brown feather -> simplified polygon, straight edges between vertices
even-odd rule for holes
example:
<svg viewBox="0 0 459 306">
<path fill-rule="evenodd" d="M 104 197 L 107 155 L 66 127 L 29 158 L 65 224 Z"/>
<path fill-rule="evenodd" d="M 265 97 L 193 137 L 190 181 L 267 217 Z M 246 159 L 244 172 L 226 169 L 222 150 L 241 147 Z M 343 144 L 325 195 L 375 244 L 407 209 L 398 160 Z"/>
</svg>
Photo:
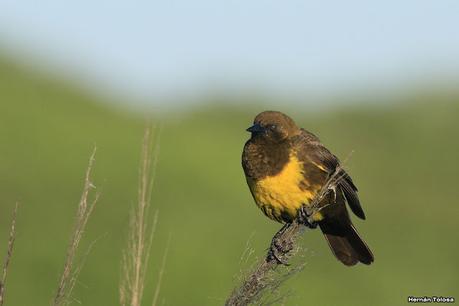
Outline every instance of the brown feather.
<svg viewBox="0 0 459 306">
<path fill-rule="evenodd" d="M 354 226 L 350 222 L 346 225 L 336 222 L 321 222 L 319 225 L 333 253 L 339 261 L 348 266 L 355 265 L 358 261 L 368 265 L 374 261 L 374 256 L 366 244 L 357 232 Z"/>
</svg>

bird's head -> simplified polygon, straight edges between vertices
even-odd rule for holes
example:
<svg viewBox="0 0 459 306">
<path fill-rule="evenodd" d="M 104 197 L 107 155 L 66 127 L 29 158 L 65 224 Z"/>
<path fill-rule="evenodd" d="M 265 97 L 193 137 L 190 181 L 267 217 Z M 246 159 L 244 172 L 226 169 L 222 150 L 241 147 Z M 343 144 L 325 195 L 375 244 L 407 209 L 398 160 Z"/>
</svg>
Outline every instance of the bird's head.
<svg viewBox="0 0 459 306">
<path fill-rule="evenodd" d="M 246 130 L 252 134 L 252 138 L 259 138 L 271 143 L 279 143 L 284 141 L 290 137 L 296 135 L 299 131 L 299 129 L 293 120 L 288 116 L 280 112 L 276 111 L 264 111 L 256 116 L 254 120 L 253 125 Z"/>
</svg>

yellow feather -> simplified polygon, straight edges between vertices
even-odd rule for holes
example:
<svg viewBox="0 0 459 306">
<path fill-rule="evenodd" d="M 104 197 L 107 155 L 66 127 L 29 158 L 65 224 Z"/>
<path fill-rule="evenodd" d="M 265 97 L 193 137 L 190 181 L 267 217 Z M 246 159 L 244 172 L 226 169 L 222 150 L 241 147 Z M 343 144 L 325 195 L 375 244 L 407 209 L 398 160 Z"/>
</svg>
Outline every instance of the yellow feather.
<svg viewBox="0 0 459 306">
<path fill-rule="evenodd" d="M 315 186 L 310 190 L 304 190 L 300 188 L 300 183 L 303 182 L 303 186 L 310 185 L 305 179 L 303 171 L 303 163 L 299 161 L 295 154 L 291 154 L 288 162 L 284 167 L 281 172 L 273 176 L 269 176 L 252 184 L 252 190 L 256 203 L 265 213 L 270 218 L 280 221 L 282 213 L 287 214 L 292 218 L 296 218 L 298 210 L 303 204 L 307 205 L 313 198 L 319 188 Z M 316 221 L 320 221 L 323 217 L 320 213 L 316 213 L 312 218 Z"/>
</svg>

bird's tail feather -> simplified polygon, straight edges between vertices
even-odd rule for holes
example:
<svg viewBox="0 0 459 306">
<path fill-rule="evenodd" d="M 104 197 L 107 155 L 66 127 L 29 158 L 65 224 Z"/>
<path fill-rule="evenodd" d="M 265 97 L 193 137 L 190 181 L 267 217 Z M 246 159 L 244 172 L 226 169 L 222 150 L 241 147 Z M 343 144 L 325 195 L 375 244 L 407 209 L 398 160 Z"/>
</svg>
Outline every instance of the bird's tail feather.
<svg viewBox="0 0 459 306">
<path fill-rule="evenodd" d="M 337 259 L 347 266 L 352 266 L 360 262 L 369 265 L 374 261 L 374 257 L 370 249 L 359 235 L 352 223 L 346 221 L 346 224 L 326 222 L 321 222 L 319 225 L 333 253 Z"/>
</svg>

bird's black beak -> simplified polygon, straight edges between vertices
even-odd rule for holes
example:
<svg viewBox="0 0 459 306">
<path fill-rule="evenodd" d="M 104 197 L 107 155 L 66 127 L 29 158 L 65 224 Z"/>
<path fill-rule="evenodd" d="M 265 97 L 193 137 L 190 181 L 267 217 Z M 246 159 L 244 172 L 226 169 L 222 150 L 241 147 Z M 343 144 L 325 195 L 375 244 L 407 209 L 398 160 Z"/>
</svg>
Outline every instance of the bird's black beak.
<svg viewBox="0 0 459 306">
<path fill-rule="evenodd" d="M 246 129 L 246 131 L 253 133 L 259 133 L 264 132 L 265 129 L 259 124 L 258 123 Z"/>
</svg>

